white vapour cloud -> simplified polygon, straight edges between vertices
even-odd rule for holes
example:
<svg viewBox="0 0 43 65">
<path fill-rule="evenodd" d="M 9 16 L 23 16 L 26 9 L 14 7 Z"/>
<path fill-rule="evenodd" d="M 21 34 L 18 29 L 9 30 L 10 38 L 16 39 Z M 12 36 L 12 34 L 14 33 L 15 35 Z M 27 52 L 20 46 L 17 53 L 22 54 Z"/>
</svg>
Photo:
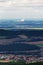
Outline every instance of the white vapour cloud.
<svg viewBox="0 0 43 65">
<path fill-rule="evenodd" d="M 6 6 L 4 7 L 11 6 L 24 6 L 22 5 L 26 6 L 28 5 L 29 6 L 43 6 L 43 0 L 0 0 L 0 6 Z"/>
<path fill-rule="evenodd" d="M 26 19 L 24 18 L 33 19 L 39 19 L 43 18 L 43 12 L 42 14 L 43 10 L 43 0 L 0 0 L 0 19 L 5 18 L 21 18 Z"/>
</svg>

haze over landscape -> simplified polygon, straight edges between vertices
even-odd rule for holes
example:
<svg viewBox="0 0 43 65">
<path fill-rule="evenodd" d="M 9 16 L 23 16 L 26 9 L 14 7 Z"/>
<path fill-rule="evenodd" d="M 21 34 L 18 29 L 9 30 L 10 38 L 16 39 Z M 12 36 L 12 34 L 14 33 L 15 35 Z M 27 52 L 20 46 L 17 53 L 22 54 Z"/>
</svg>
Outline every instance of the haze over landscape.
<svg viewBox="0 0 43 65">
<path fill-rule="evenodd" d="M 19 0 L 0 0 L 0 19 L 27 19 L 31 20 L 29 19 L 34 20 L 43 20 L 43 12 L 42 14 L 43 10 L 43 0 L 21 0 L 23 1 Z"/>
<path fill-rule="evenodd" d="M 21 61 L 25 61 L 26 63 L 31 62 L 32 62 L 36 61 L 34 62 L 39 61 L 37 62 L 42 61 L 43 61 L 43 0 L 0 0 L 0 60 L 3 60 L 7 61 L 5 60 L 10 61 L 8 60 L 12 61 L 13 59 L 14 62 Z"/>
<path fill-rule="evenodd" d="M 8 45 L 12 46 L 10 45 L 14 43 L 14 46 L 17 45 L 15 43 L 21 43 L 25 45 L 26 44 L 36 45 L 36 46 L 41 44 L 42 46 L 43 42 L 43 33 L 42 35 L 43 30 L 40 30 L 40 28 L 43 28 L 43 12 L 42 14 L 43 10 L 43 0 L 21 0 L 23 1 L 19 0 L 0 0 L 0 46 L 3 45 L 7 46 Z M 35 30 L 31 29 L 31 30 L 27 28 L 36 28 L 36 30 L 34 29 Z M 9 27 L 11 29 L 7 30 Z M 24 31 L 21 29 L 26 29 Z M 37 28 L 39 28 L 38 32 L 37 29 Z M 11 35 L 8 33 L 11 32 Z M 7 28 L 5 29 L 2 28 Z M 29 34 L 29 39 L 28 37 Z M 21 32 L 22 30 L 22 34 Z M 19 34 L 20 32 L 20 36 Z M 13 33 L 15 34 L 12 34 Z M 8 35 L 5 35 L 6 34 Z M 4 49 L 4 46 L 3 47 Z"/>
</svg>

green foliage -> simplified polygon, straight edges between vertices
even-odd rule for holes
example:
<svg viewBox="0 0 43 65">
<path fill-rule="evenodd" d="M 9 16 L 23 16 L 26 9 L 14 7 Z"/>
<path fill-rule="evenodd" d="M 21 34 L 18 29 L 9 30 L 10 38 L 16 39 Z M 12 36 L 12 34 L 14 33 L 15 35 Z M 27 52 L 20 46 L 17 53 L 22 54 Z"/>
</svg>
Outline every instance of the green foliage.
<svg viewBox="0 0 43 65">
<path fill-rule="evenodd" d="M 43 62 L 38 62 L 34 63 L 30 63 L 26 65 L 43 65 Z"/>
<path fill-rule="evenodd" d="M 18 63 L 13 63 L 9 62 L 11 63 L 0 63 L 0 65 L 43 65 L 43 62 L 31 63 L 27 64 L 23 63 L 16 62 Z"/>
</svg>

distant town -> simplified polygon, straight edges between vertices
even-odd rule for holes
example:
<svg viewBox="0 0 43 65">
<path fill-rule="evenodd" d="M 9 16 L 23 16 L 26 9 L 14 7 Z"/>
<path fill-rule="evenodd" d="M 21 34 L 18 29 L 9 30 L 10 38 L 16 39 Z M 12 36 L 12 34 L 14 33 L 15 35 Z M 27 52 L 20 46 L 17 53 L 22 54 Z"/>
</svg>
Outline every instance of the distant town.
<svg viewBox="0 0 43 65">
<path fill-rule="evenodd" d="M 43 61 L 43 57 L 37 57 L 37 55 L 35 56 L 29 55 L 31 56 L 27 55 L 20 55 L 8 54 L 0 54 L 0 62 L 3 62 L 1 63 L 6 62 L 4 63 L 11 62 L 17 62 L 15 63 L 19 62 L 23 62 L 27 64 L 37 62 L 42 62 Z"/>
</svg>

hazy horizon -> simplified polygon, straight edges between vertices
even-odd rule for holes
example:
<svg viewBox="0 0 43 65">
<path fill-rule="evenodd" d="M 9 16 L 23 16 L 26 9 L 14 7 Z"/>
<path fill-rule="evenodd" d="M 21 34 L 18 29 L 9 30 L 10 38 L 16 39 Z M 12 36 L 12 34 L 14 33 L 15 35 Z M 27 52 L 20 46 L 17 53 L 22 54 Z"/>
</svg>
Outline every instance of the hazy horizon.
<svg viewBox="0 0 43 65">
<path fill-rule="evenodd" d="M 23 1 L 19 0 L 0 0 L 0 19 L 23 19 L 36 20 L 43 20 L 43 0 L 21 0 Z"/>
</svg>

